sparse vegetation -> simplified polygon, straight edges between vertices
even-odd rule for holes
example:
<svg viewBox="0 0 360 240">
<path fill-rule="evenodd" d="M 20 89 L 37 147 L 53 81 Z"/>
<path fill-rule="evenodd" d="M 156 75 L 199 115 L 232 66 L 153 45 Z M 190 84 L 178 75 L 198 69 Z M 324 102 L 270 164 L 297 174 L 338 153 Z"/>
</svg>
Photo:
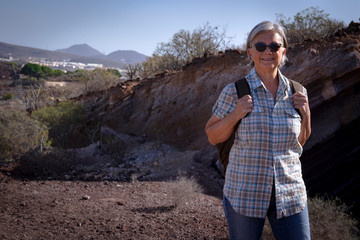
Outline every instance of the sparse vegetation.
<svg viewBox="0 0 360 240">
<path fill-rule="evenodd" d="M 142 70 L 140 75 L 143 76 L 151 77 L 157 74 L 165 71 L 180 70 L 187 62 L 191 62 L 192 59 L 202 57 L 206 52 L 211 53 L 219 51 L 221 49 L 225 49 L 229 46 L 230 38 L 226 36 L 226 32 L 225 28 L 220 30 L 218 26 L 214 27 L 207 23 L 203 26 L 195 29 L 191 32 L 183 29 L 173 35 L 172 39 L 168 42 L 159 43 L 152 57 L 149 57 L 142 65 Z"/>
<path fill-rule="evenodd" d="M 358 239 L 360 236 L 359 234 L 358 223 L 349 213 L 349 208 L 343 203 L 338 199 L 330 200 L 332 199 L 326 199 L 322 197 L 315 197 L 309 199 L 308 203 L 310 220 L 311 228 L 311 233 L 314 239 L 342 239 L 347 240 Z"/>
<path fill-rule="evenodd" d="M 9 100 L 13 100 L 14 98 L 14 93 L 11 92 L 6 94 L 2 97 L 2 100 L 6 100 L 4 101 Z"/>
<path fill-rule="evenodd" d="M 176 180 L 173 184 L 171 189 L 170 190 L 172 196 L 174 200 L 174 207 L 183 207 L 190 201 L 194 198 L 194 194 L 199 193 L 203 193 L 203 188 L 198 183 L 194 177 L 188 177 L 181 174 L 180 173 Z"/>
<path fill-rule="evenodd" d="M 105 69 L 96 69 L 92 71 L 82 71 L 78 73 L 80 73 L 80 77 L 81 83 L 82 81 L 85 86 L 85 92 L 97 91 L 106 90 L 115 85 L 119 82 L 119 74 L 121 77 L 121 74 L 117 71 L 118 72 L 113 71 L 109 71 Z"/>
<path fill-rule="evenodd" d="M 129 64 L 124 66 L 126 75 L 127 75 L 129 80 L 134 80 L 139 77 L 142 70 L 142 65 L 140 64 Z"/>
<path fill-rule="evenodd" d="M 36 120 L 30 118 L 25 114 L 19 111 L 10 110 L 2 109 L 0 113 L 0 162 L 18 158 L 30 150 L 34 149 L 42 145 L 46 144 L 47 140 L 47 128 L 40 122 Z"/>
<path fill-rule="evenodd" d="M 68 172 L 74 169 L 75 165 L 84 161 L 76 157 L 73 151 L 66 150 L 62 148 L 47 147 L 43 152 L 35 151 L 30 151 L 28 152 L 20 158 L 21 163 L 26 165 L 30 167 L 29 171 L 30 171 L 39 172 L 43 174 L 50 173 L 52 176 L 57 175 L 63 175 Z M 29 174 L 33 174 L 30 172 L 26 173 Z"/>
<path fill-rule="evenodd" d="M 285 17 L 283 14 L 277 14 L 277 20 L 285 29 L 289 44 L 300 43 L 308 39 L 312 40 L 321 38 L 326 37 L 335 33 L 339 29 L 344 27 L 344 23 L 345 22 L 330 18 L 328 14 L 321 10 L 317 7 L 311 7 L 297 13 L 293 18 L 293 19 Z"/>
<path fill-rule="evenodd" d="M 52 142 L 52 146 L 67 148 L 71 147 L 70 144 L 70 139 L 76 128 L 83 124 L 86 117 L 86 113 L 85 109 L 83 105 L 79 103 L 68 101 L 64 101 L 66 102 L 61 102 L 57 105 L 48 106 L 33 112 L 32 117 L 45 124 L 49 129 L 49 138 Z"/>
</svg>

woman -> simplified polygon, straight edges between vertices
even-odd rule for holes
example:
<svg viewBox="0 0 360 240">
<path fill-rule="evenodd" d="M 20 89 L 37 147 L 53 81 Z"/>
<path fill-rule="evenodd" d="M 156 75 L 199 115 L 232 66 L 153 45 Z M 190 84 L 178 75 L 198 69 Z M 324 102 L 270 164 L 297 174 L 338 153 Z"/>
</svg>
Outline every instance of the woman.
<svg viewBox="0 0 360 240">
<path fill-rule="evenodd" d="M 288 44 L 283 29 L 277 24 L 267 21 L 256 25 L 250 33 L 247 40 L 247 53 L 253 67 L 246 78 L 250 88 L 250 94 L 238 99 L 234 83 L 227 85 L 223 90 L 213 108 L 213 114 L 206 125 L 206 131 L 210 143 L 214 145 L 225 141 L 231 134 L 236 123 L 242 118 L 241 124 L 236 131 L 235 141 L 230 153 L 225 179 L 223 205 L 231 239 L 260 239 L 266 216 L 268 218 L 276 239 L 310 239 L 310 231 L 308 215 L 306 191 L 301 171 L 301 164 L 299 158 L 302 152 L 302 147 L 310 135 L 311 130 L 310 121 L 310 112 L 307 95 L 299 92 L 292 94 L 288 79 L 280 72 L 279 67 L 283 65 Z M 295 108 L 299 110 L 300 114 L 295 110 Z"/>
</svg>

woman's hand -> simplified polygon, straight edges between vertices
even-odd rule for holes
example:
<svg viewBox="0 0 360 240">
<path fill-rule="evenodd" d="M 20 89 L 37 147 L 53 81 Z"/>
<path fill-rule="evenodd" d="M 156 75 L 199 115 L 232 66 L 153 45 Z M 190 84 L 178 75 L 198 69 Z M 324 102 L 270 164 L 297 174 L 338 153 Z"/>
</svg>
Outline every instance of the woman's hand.
<svg viewBox="0 0 360 240">
<path fill-rule="evenodd" d="M 294 106 L 297 110 L 298 108 L 303 119 L 304 118 L 308 116 L 306 115 L 310 115 L 310 110 L 308 102 L 308 97 L 304 94 L 300 92 L 297 92 L 293 94 L 292 98 Z"/>
<path fill-rule="evenodd" d="M 240 119 L 244 118 L 248 113 L 250 113 L 253 107 L 252 97 L 250 95 L 246 95 L 244 96 L 238 100 L 236 107 L 234 111 L 234 113 L 236 113 L 239 118 Z"/>
<path fill-rule="evenodd" d="M 205 130 L 208 137 L 209 142 L 214 145 L 225 141 L 229 138 L 233 131 L 234 127 L 238 121 L 247 115 L 251 111 L 253 106 L 252 99 L 250 95 L 246 95 L 239 99 L 235 108 L 232 112 L 225 117 L 226 118 L 221 119 L 214 115 L 210 118 L 206 125 Z"/>
</svg>

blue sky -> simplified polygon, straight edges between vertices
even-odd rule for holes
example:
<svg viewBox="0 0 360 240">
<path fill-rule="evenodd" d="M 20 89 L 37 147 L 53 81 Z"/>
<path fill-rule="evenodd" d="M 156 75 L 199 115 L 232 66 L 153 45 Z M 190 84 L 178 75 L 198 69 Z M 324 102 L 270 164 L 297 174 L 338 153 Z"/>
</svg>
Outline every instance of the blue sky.
<svg viewBox="0 0 360 240">
<path fill-rule="evenodd" d="M 245 42 L 246 34 L 258 23 L 265 20 L 276 21 L 276 13 L 281 13 L 288 17 L 292 17 L 297 13 L 311 6 L 318 7 L 329 14 L 331 18 L 344 21 L 346 25 L 353 21 L 359 22 L 360 14 L 360 0 L 299 0 L 295 1 L 265 0 L 246 1 L 234 0 L 101 0 L 0 0 L 0 41 L 14 44 L 51 50 L 66 48 L 72 45 L 86 43 L 92 47 L 106 54 L 119 50 L 133 50 L 149 56 L 153 53 L 158 43 L 163 42 L 168 42 L 175 33 L 182 29 L 191 31 L 209 22 L 210 26 L 226 27 L 226 35 L 232 38 L 232 42 L 236 45 L 240 45 Z"/>
</svg>

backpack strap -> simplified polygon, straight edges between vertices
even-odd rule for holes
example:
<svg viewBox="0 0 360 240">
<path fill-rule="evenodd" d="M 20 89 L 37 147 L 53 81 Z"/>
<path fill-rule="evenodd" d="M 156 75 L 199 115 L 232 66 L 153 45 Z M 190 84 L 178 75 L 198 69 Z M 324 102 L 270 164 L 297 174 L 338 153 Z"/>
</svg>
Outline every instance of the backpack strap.
<svg viewBox="0 0 360 240">
<path fill-rule="evenodd" d="M 246 78 L 241 78 L 241 79 L 235 82 L 236 92 L 237 90 L 237 95 L 239 99 L 244 96 L 246 95 L 250 95 L 250 87 L 247 81 L 246 82 Z M 241 121 L 241 118 L 236 124 L 234 127 L 234 132 L 235 132 L 239 125 Z"/>
<path fill-rule="evenodd" d="M 292 93 L 299 92 L 304 93 L 304 87 L 298 82 L 297 82 L 294 80 L 289 79 L 290 86 L 292 91 Z"/>
<path fill-rule="evenodd" d="M 296 80 L 288 79 L 290 84 L 291 90 L 293 94 L 297 92 L 305 93 L 304 92 L 304 88 L 300 83 L 295 81 Z M 297 111 L 301 118 L 302 118 L 302 115 L 300 114 L 300 110 L 296 108 L 294 109 Z"/>
<path fill-rule="evenodd" d="M 238 98 L 240 98 L 246 95 L 250 95 L 250 87 L 247 81 L 246 82 L 246 78 L 243 78 L 235 82 L 235 85 L 237 93 Z"/>
</svg>

